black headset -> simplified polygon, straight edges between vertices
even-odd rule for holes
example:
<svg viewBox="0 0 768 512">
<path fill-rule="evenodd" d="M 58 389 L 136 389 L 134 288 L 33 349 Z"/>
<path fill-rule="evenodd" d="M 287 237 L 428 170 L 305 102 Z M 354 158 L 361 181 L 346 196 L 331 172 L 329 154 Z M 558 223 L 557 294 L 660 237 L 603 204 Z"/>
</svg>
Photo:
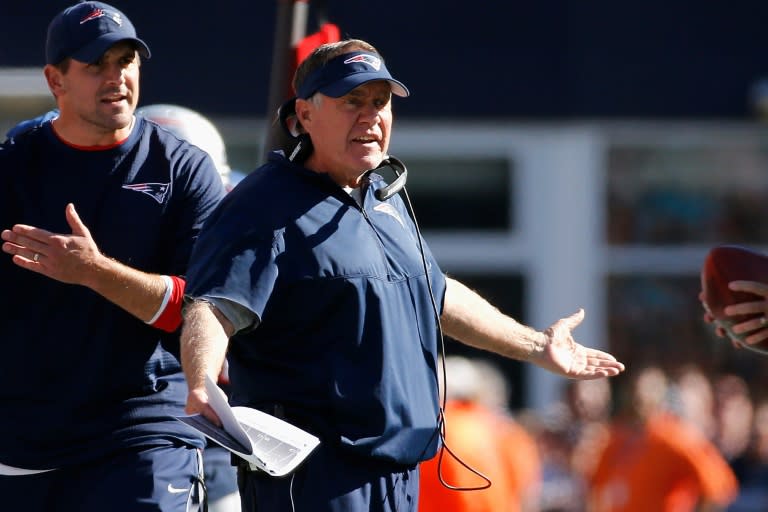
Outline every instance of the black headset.
<svg viewBox="0 0 768 512">
<path fill-rule="evenodd" d="M 308 134 L 300 132 L 297 128 L 301 125 L 296 117 L 296 112 L 295 107 L 297 98 L 293 97 L 278 108 L 277 119 L 283 131 L 284 138 L 282 150 L 288 159 L 293 162 L 301 164 L 308 158 L 313 149 L 311 140 Z"/>
</svg>

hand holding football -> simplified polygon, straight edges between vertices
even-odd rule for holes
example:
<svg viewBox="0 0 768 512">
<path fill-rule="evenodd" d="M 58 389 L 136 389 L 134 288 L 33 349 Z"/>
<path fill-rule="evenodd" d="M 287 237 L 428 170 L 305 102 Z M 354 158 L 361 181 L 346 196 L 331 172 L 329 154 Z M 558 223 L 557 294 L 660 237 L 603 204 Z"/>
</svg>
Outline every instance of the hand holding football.
<svg viewBox="0 0 768 512">
<path fill-rule="evenodd" d="M 703 295 L 703 299 L 709 311 L 715 319 L 739 323 L 762 315 L 762 313 L 729 317 L 723 311 L 725 307 L 736 303 L 763 300 L 761 296 L 744 292 L 730 290 L 728 286 L 729 282 L 738 280 L 755 281 L 768 284 L 768 256 L 753 250 L 744 247 L 732 245 L 724 245 L 713 248 L 706 256 L 701 273 L 701 284 Z"/>
<path fill-rule="evenodd" d="M 768 287 L 768 256 L 748 248 L 734 245 L 724 245 L 713 248 L 707 255 L 701 270 L 701 299 L 705 308 L 714 319 L 716 324 L 738 345 L 768 354 L 768 340 L 752 345 L 745 342 L 747 336 L 759 331 L 765 324 L 765 311 L 761 310 L 746 314 L 731 316 L 725 314 L 724 310 L 727 306 L 747 302 L 765 302 L 766 296 L 748 292 L 731 290 L 728 285 L 731 281 L 752 281 Z M 756 321 L 750 332 L 737 334 L 732 331 L 733 325 L 756 319 L 763 319 L 762 323 Z"/>
</svg>

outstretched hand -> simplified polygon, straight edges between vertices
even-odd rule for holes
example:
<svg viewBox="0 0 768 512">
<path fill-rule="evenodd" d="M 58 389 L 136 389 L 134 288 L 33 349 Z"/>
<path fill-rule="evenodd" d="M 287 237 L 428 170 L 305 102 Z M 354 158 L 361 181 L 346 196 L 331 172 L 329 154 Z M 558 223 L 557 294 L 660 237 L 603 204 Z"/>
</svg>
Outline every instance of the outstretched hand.
<svg viewBox="0 0 768 512">
<path fill-rule="evenodd" d="M 544 331 L 546 341 L 543 349 L 532 356 L 531 361 L 539 366 L 556 374 L 570 378 L 587 380 L 615 376 L 624 370 L 625 366 L 612 355 L 606 352 L 584 346 L 575 341 L 571 332 L 584 320 L 584 310 L 580 309 L 576 313 L 566 318 L 558 320 Z"/>
<path fill-rule="evenodd" d="M 99 259 L 104 258 L 93 239 L 89 230 L 83 223 L 76 211 L 74 205 L 70 203 L 65 207 L 65 217 L 71 229 L 71 234 L 60 234 L 24 224 L 16 224 L 9 230 L 3 230 L 1 236 L 3 241 L 2 250 L 7 253 L 13 255 L 12 261 L 18 266 L 68 284 L 87 284 L 89 273 L 97 269 Z"/>
</svg>

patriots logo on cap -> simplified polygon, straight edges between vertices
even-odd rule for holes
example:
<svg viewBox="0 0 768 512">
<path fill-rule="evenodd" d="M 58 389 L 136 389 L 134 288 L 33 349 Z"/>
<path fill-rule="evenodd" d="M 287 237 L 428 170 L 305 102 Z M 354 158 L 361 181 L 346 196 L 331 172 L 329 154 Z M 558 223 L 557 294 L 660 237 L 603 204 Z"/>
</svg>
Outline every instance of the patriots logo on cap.
<svg viewBox="0 0 768 512">
<path fill-rule="evenodd" d="M 122 186 L 123 189 L 135 191 L 143 193 L 151 197 L 160 204 L 163 204 L 170 188 L 170 183 L 143 183 L 141 184 L 127 184 Z"/>
<path fill-rule="evenodd" d="M 117 13 L 109 13 L 100 8 L 96 8 L 92 11 L 80 21 L 80 25 L 92 20 L 107 16 L 120 26 L 122 25 L 122 21 L 121 16 Z"/>
<path fill-rule="evenodd" d="M 348 64 L 352 63 L 361 62 L 369 65 L 379 72 L 381 65 L 381 60 L 373 55 L 363 54 L 359 54 L 344 60 L 344 64 Z"/>
</svg>

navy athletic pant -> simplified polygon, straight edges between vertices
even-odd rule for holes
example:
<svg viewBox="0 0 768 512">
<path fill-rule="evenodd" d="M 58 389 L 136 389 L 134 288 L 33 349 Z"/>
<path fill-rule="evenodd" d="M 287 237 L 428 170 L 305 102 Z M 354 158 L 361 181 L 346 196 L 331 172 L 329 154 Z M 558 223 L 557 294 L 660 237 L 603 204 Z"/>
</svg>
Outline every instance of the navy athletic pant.
<svg viewBox="0 0 768 512">
<path fill-rule="evenodd" d="M 197 449 L 185 446 L 162 446 L 124 452 L 103 460 L 27 476 L 0 476 L 0 510 L 34 512 L 187 512 L 189 504 L 196 500 L 198 478 L 201 470 Z"/>
<path fill-rule="evenodd" d="M 418 507 L 418 496 L 419 478 L 417 466 L 396 466 L 371 459 L 349 456 L 321 444 L 292 475 L 278 478 L 239 467 L 238 474 L 243 512 L 416 512 Z"/>
</svg>

